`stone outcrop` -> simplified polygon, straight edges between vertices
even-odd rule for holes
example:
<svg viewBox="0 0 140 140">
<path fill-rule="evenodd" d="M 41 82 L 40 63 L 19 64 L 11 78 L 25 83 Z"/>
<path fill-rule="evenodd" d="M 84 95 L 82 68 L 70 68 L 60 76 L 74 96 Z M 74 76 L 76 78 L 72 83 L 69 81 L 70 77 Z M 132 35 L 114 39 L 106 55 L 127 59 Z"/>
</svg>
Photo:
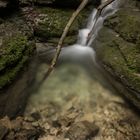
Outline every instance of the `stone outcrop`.
<svg viewBox="0 0 140 140">
<path fill-rule="evenodd" d="M 11 117 L 13 117 L 18 114 L 22 113 L 25 104 L 28 96 L 29 94 L 27 90 L 25 89 L 30 85 L 28 85 L 32 80 L 32 76 L 30 72 L 29 74 L 29 68 L 28 63 L 35 51 L 35 44 L 33 40 L 31 39 L 33 35 L 32 31 L 26 23 L 23 17 L 20 16 L 20 14 L 16 15 L 14 13 L 14 15 L 8 18 L 4 19 L 1 18 L 0 27 L 0 117 L 3 116 L 7 115 Z"/>
<path fill-rule="evenodd" d="M 130 94 L 124 93 L 122 93 L 138 107 L 140 108 L 140 99 L 139 101 L 140 93 L 140 29 L 140 13 L 139 9 L 136 8 L 134 0 L 133 3 L 128 2 L 128 6 L 127 4 L 115 14 L 107 19 L 104 24 L 103 28 L 100 32 L 98 37 L 96 41 L 95 47 L 97 52 L 97 56 L 100 58 L 101 62 L 106 70 L 110 73 L 129 90 L 132 92 Z"/>
<path fill-rule="evenodd" d="M 20 70 L 24 63 L 26 63 L 29 58 L 32 51 L 35 47 L 35 46 L 32 40 L 29 40 L 29 39 L 32 35 L 32 33 L 27 25 L 22 18 L 16 15 L 15 17 L 12 17 L 6 20 L 2 20 L 0 26 L 0 55 L 1 53 L 0 60 L 0 89 L 1 89 L 11 83 L 12 81 Z"/>
</svg>

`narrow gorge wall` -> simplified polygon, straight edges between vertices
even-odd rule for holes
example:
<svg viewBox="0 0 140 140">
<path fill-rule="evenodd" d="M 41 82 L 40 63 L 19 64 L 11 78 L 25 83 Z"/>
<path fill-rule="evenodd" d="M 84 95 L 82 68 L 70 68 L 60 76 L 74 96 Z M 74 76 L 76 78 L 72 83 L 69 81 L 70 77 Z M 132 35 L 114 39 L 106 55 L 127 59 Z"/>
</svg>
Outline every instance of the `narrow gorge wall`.
<svg viewBox="0 0 140 140">
<path fill-rule="evenodd" d="M 140 11 L 138 7 L 136 6 L 138 6 L 140 2 L 138 1 L 131 1 L 127 0 L 129 1 L 122 1 L 126 3 L 125 4 L 125 5 L 121 7 L 117 13 L 112 16 L 111 16 L 105 21 L 104 26 L 100 32 L 98 38 L 96 39 L 95 48 L 96 49 L 99 61 L 102 63 L 104 68 L 110 73 L 111 73 L 114 78 L 121 83 L 129 90 L 132 91 L 128 94 L 129 93 L 121 93 L 125 96 L 131 101 L 138 107 L 140 108 L 140 99 L 139 101 L 140 93 L 140 27 Z"/>
</svg>

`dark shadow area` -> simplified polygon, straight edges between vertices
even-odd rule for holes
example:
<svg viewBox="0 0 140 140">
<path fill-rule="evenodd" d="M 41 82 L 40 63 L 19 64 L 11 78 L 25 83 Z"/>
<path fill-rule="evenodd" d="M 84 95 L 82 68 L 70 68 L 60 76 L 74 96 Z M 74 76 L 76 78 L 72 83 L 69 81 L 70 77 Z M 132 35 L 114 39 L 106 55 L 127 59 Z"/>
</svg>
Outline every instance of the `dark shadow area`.
<svg viewBox="0 0 140 140">
<path fill-rule="evenodd" d="M 19 11 L 19 5 L 18 1 L 12 0 L 7 4 L 7 6 L 3 8 L 0 8 L 0 16 L 1 18 L 5 18 L 10 16 L 14 13 L 18 13 Z"/>
</svg>

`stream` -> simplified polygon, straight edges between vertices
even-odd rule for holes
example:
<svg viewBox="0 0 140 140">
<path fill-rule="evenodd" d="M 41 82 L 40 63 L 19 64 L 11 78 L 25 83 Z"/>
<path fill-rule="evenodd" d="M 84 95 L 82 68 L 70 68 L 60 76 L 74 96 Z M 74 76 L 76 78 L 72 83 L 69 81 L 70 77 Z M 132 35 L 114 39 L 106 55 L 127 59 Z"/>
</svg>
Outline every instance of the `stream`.
<svg viewBox="0 0 140 140">
<path fill-rule="evenodd" d="M 118 9 L 118 0 L 105 7 L 100 16 L 96 22 L 96 16 L 97 10 L 93 8 L 93 11 L 89 18 L 86 28 L 79 30 L 78 38 L 76 44 L 67 47 L 62 49 L 58 62 L 56 69 L 52 73 L 44 82 L 31 96 L 26 107 L 25 116 L 28 116 L 28 114 L 39 115 L 39 120 L 40 124 L 44 127 L 46 131 L 46 135 L 39 139 L 42 140 L 70 140 L 72 139 L 65 138 L 65 131 L 69 128 L 71 128 L 71 124 L 78 122 L 86 121 L 94 123 L 99 127 L 99 131 L 97 135 L 90 140 L 96 139 L 94 140 L 137 140 L 140 138 L 139 133 L 140 125 L 139 120 L 139 116 L 136 115 L 129 105 L 123 98 L 119 96 L 118 92 L 112 85 L 104 75 L 105 75 L 98 64 L 96 60 L 96 54 L 93 48 L 90 47 L 94 41 L 99 31 L 103 25 L 103 21 L 109 16 L 115 13 Z M 46 71 L 47 64 L 41 62 L 37 71 L 35 83 L 32 88 L 34 89 L 36 85 L 41 79 L 44 75 Z M 61 124 L 61 130 L 63 129 L 62 134 L 57 134 L 58 128 L 53 125 L 53 122 L 58 122 L 55 124 Z M 73 134 L 78 133 L 76 138 L 72 140 L 82 140 L 78 134 L 81 134 L 80 128 L 76 129 L 75 128 Z M 93 27 L 94 25 L 94 33 L 90 39 L 91 40 L 87 40 L 89 34 Z M 47 131 L 49 128 L 51 131 Z"/>
</svg>

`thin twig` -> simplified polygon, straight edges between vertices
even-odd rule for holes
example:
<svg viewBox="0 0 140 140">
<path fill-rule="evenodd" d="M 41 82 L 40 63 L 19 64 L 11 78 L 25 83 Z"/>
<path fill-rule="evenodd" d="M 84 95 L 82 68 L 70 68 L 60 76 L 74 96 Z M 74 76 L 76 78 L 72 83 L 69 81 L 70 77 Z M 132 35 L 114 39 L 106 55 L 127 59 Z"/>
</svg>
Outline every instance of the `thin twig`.
<svg viewBox="0 0 140 140">
<path fill-rule="evenodd" d="M 83 0 L 79 7 L 77 9 L 72 15 L 64 30 L 62 35 L 58 43 L 58 44 L 57 48 L 56 53 L 52 61 L 51 65 L 52 69 L 55 65 L 61 51 L 62 45 L 65 38 L 72 24 L 83 8 L 87 5 L 88 1 L 89 0 Z"/>
</svg>

